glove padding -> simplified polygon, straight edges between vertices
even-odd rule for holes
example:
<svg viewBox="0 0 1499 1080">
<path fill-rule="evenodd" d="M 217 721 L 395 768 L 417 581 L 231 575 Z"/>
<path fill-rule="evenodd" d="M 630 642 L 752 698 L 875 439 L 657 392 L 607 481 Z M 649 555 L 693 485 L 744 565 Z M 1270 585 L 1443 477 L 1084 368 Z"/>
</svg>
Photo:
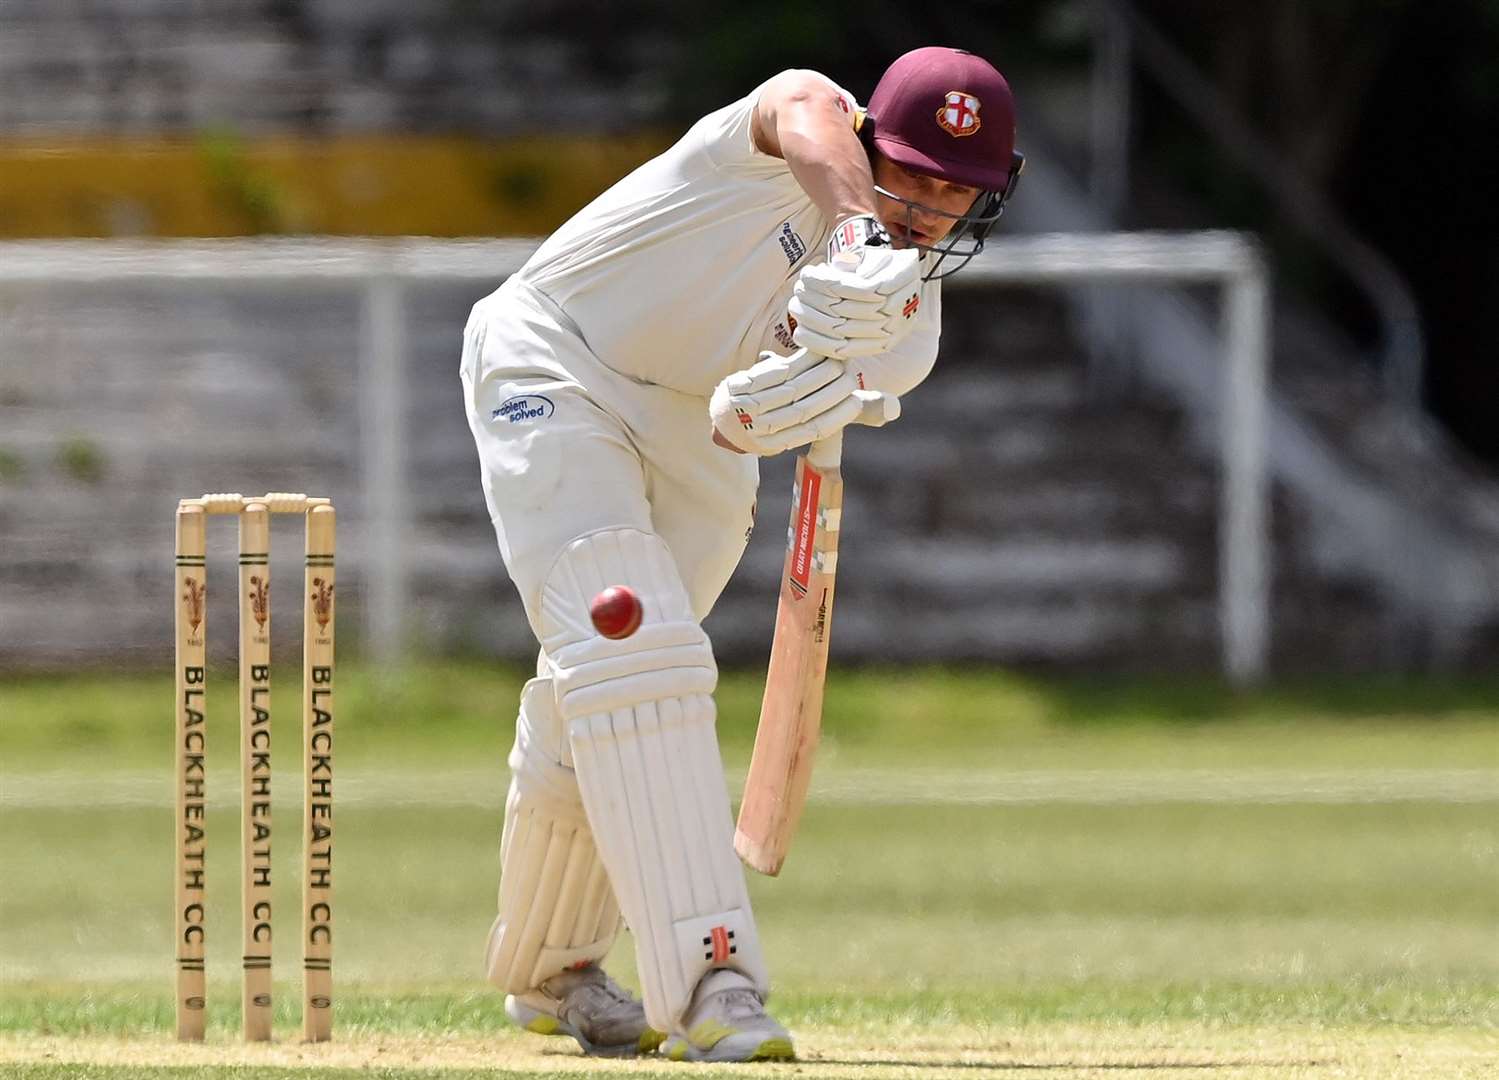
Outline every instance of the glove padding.
<svg viewBox="0 0 1499 1080">
<path fill-rule="evenodd" d="M 895 396 L 859 389 L 857 377 L 846 369 L 842 361 L 800 349 L 786 358 L 768 350 L 751 368 L 728 375 L 713 391 L 709 411 L 715 428 L 723 439 L 741 450 L 761 456 L 773 455 L 832 435 L 852 422 L 880 427 L 900 416 L 900 402 Z"/>
<path fill-rule="evenodd" d="M 851 359 L 879 354 L 903 339 L 913 326 L 921 300 L 920 252 L 914 248 L 897 250 L 889 245 L 889 238 L 876 219 L 869 216 L 850 219 L 838 226 L 829 244 L 829 263 L 806 267 L 800 273 L 787 310 L 797 323 L 793 338 L 796 344 L 824 356 Z"/>
</svg>

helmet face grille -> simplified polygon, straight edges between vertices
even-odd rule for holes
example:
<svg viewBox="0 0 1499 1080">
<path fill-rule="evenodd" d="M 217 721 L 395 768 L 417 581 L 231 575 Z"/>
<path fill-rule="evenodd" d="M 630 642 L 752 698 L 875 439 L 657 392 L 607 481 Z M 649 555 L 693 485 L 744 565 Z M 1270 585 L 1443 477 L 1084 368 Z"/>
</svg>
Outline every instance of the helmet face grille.
<svg viewBox="0 0 1499 1080">
<path fill-rule="evenodd" d="M 1014 150 L 1007 180 L 1002 190 L 982 192 L 970 208 L 962 214 L 954 214 L 907 199 L 876 184 L 876 193 L 904 206 L 907 232 L 913 231 L 913 220 L 916 212 L 948 219 L 953 222 L 952 228 L 939 244 L 929 245 L 908 241 L 927 255 L 935 256 L 935 261 L 923 276 L 924 281 L 937 280 L 954 274 L 982 251 L 988 234 L 1002 214 L 1017 185 L 1024 163 L 1024 155 Z M 948 259 L 957 259 L 956 265 L 947 266 Z"/>
</svg>

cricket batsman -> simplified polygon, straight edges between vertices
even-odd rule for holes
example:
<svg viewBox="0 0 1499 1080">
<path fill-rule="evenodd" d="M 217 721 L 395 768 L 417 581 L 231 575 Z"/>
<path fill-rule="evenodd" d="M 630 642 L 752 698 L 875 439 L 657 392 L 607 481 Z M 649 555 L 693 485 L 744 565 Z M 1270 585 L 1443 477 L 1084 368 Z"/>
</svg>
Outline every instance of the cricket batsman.
<svg viewBox="0 0 1499 1080">
<path fill-rule="evenodd" d="M 731 807 L 715 733 L 716 660 L 701 624 L 741 558 L 754 517 L 759 459 L 833 435 L 852 422 L 881 426 L 934 367 L 940 330 L 940 280 L 980 251 L 1020 173 L 1011 90 L 994 66 L 967 51 L 930 47 L 904 54 L 884 73 L 866 107 L 819 73 L 790 69 L 696 123 L 673 147 L 616 183 L 548 238 L 524 267 L 472 309 L 460 362 L 466 408 L 501 554 L 540 646 L 536 676 L 522 688 L 502 838 L 498 910 L 485 953 L 489 981 L 506 993 L 506 1015 L 531 1032 L 572 1036 L 589 1054 L 662 1053 L 676 1060 L 729 1061 L 793 1058 L 792 1038 L 764 1009 L 770 982 L 733 837 Z M 644 611 L 640 628 L 622 638 L 606 637 L 590 623 L 590 601 L 610 585 L 633 589 Z M 634 935 L 643 1003 L 622 989 L 600 968 L 623 922 Z"/>
</svg>

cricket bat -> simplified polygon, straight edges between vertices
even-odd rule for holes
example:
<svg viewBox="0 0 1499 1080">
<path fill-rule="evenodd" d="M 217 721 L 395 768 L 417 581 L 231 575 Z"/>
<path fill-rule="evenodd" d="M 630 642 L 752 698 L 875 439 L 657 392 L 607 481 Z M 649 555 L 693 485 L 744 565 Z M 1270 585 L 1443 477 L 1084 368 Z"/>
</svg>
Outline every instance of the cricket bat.
<svg viewBox="0 0 1499 1080">
<path fill-rule="evenodd" d="M 843 493 L 841 470 L 842 432 L 811 446 L 797 461 L 787 548 L 770 659 L 756 739 L 737 822 L 734 847 L 745 863 L 762 874 L 779 874 L 806 802 L 820 731 Z"/>
</svg>

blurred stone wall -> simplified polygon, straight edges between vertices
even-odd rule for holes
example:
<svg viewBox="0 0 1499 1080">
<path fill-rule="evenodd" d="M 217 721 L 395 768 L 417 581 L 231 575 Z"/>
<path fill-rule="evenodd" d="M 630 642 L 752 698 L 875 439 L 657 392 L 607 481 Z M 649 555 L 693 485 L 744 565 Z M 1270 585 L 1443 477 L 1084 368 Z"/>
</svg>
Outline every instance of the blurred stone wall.
<svg viewBox="0 0 1499 1080">
<path fill-rule="evenodd" d="M 846 453 L 847 496 L 833 652 L 840 661 L 1003 662 L 1083 670 L 1213 670 L 1216 666 L 1216 468 L 1191 453 L 1181 417 L 1156 401 L 1093 399 L 1054 292 L 952 288 L 946 299 L 944 347 L 936 374 L 907 400 L 904 417 L 886 430 L 851 432 Z M 351 293 L 179 286 L 8 289 L 0 303 L 0 669 L 163 665 L 171 651 L 172 513 L 177 498 L 214 490 L 300 490 L 333 496 L 340 510 L 340 648 L 356 656 L 371 553 L 359 458 L 358 299 Z M 462 325 L 483 287 L 429 284 L 409 290 L 406 401 L 410 600 L 403 620 L 407 641 L 420 652 L 528 655 L 533 648 L 488 523 L 456 375 Z M 1282 500 L 1276 509 L 1275 663 L 1281 668 L 1354 668 L 1377 660 L 1378 606 L 1353 583 L 1319 579 L 1296 555 L 1297 516 Z M 720 657 L 728 663 L 762 663 L 768 649 L 788 517 L 790 459 L 765 463 L 757 526 L 746 560 L 707 625 Z M 224 520 L 211 532 L 210 649 L 222 659 L 233 654 L 234 529 Z M 282 649 L 295 646 L 300 537 L 294 524 L 277 523 L 273 569 Z"/>
<path fill-rule="evenodd" d="M 587 19 L 552 5 L 500 2 L 350 0 L 8 0 L 0 8 L 0 134 L 166 134 L 222 126 L 247 134 L 296 131 L 325 135 L 394 130 L 500 134 L 557 130 L 606 132 L 637 125 L 659 113 L 663 97 L 662 61 L 680 47 L 645 20 L 617 21 L 603 4 Z"/>
</svg>

